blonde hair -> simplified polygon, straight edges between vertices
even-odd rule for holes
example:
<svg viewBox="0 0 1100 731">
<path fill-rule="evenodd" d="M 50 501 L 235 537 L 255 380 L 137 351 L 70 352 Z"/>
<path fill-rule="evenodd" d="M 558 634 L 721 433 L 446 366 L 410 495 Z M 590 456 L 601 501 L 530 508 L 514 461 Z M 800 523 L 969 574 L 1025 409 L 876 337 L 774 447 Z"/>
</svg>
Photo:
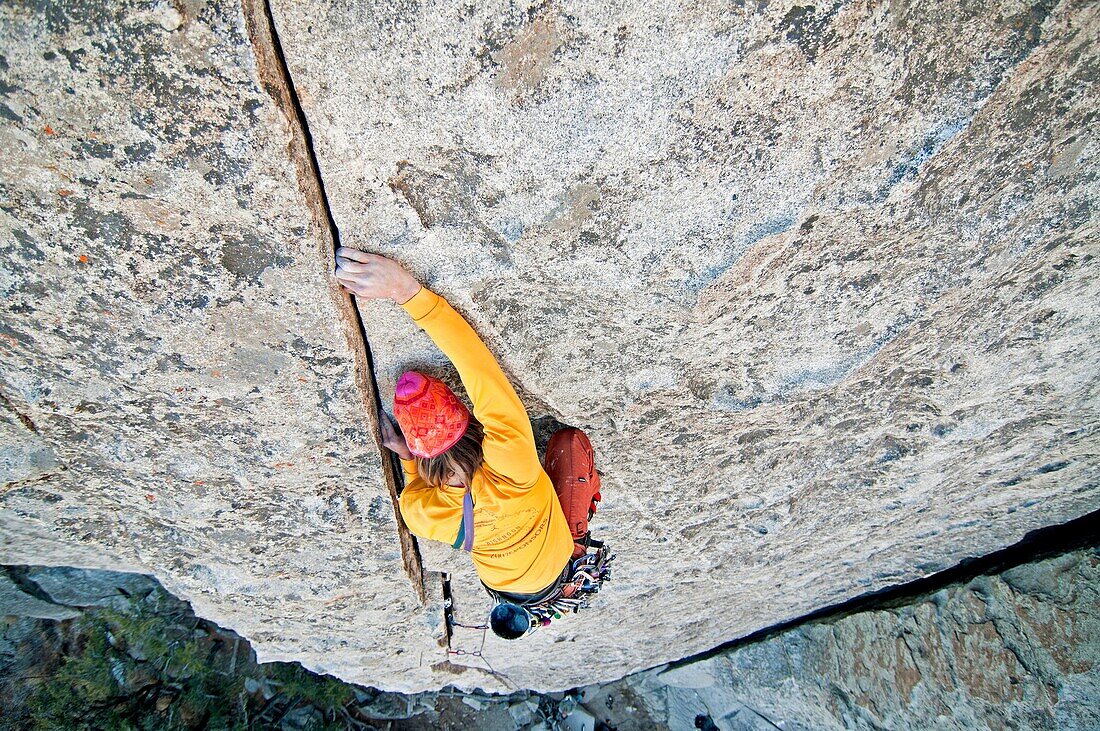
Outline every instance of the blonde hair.
<svg viewBox="0 0 1100 731">
<path fill-rule="evenodd" d="M 483 458 L 482 443 L 484 432 L 482 424 L 471 414 L 465 433 L 458 441 L 443 453 L 430 458 L 416 457 L 417 466 L 420 477 L 429 485 L 439 487 L 446 484 L 452 472 L 468 483 L 472 479 L 475 472 L 480 466 Z"/>
</svg>

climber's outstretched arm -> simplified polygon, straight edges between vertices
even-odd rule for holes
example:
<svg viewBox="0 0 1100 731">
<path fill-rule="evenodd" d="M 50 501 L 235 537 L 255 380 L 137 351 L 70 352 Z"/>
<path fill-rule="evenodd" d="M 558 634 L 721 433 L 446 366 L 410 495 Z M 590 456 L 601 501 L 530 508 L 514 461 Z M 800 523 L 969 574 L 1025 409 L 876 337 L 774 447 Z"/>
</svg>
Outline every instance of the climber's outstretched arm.
<svg viewBox="0 0 1100 731">
<path fill-rule="evenodd" d="M 384 257 L 341 247 L 337 252 L 337 277 L 349 291 L 366 298 L 389 298 L 400 304 L 427 333 L 455 366 L 472 401 L 475 415 L 484 426 L 483 453 L 486 466 L 518 486 L 533 485 L 541 471 L 529 418 L 519 398 L 493 356 L 468 323 L 442 298 L 425 288 L 397 263 Z"/>
</svg>

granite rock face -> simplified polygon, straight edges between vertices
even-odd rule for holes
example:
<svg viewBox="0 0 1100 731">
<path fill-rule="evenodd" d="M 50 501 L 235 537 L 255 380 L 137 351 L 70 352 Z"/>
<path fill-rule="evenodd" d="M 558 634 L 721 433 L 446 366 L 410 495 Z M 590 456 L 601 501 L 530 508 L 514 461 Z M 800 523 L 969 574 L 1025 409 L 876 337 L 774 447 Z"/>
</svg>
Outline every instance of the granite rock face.
<svg viewBox="0 0 1100 731">
<path fill-rule="evenodd" d="M 439 575 L 429 573 L 426 602 L 410 579 L 371 418 L 370 381 L 346 304 L 331 287 L 331 242 L 304 181 L 295 124 L 259 63 L 241 8 L 228 2 L 120 3 L 73 1 L 0 7 L 0 284 L 5 310 L 0 325 L 0 562 L 86 566 L 151 573 L 206 616 L 248 637 L 262 659 L 291 659 L 356 682 L 407 691 L 445 686 L 556 689 L 598 682 L 678 658 L 867 591 L 913 579 L 1100 507 L 1097 485 L 1096 133 L 1097 9 L 1090 3 L 690 3 L 661 13 L 616 3 L 351 4 L 273 0 L 272 12 L 343 242 L 398 257 L 470 318 L 513 377 L 542 433 L 560 421 L 589 431 L 605 474 L 604 502 L 594 527 L 618 552 L 618 573 L 594 608 L 517 644 L 487 640 L 482 655 L 446 653 L 440 628 Z M 428 341 L 393 306 L 360 303 L 385 401 L 400 370 L 418 366 L 449 375 Z M 487 602 L 468 565 L 424 549 L 427 568 L 450 571 L 459 617 L 482 621 Z M 450 639 L 452 651 L 478 651 L 481 632 L 464 628 Z"/>
<path fill-rule="evenodd" d="M 1100 556 L 1095 549 L 1070 553 L 950 587 L 896 608 L 860 612 L 837 620 L 805 624 L 699 662 L 635 675 L 608 687 L 585 689 L 585 703 L 618 728 L 695 729 L 699 717 L 708 718 L 721 731 L 752 731 L 779 728 L 789 731 L 1011 728 L 1086 731 L 1100 725 L 1095 699 L 1100 696 Z M 631 699 L 641 701 L 632 714 L 621 708 Z"/>
<path fill-rule="evenodd" d="M 240 7 L 232 2 L 126 3 L 71 1 L 40 4 L 7 3 L 0 10 L 0 292 L 0 395 L 0 562 L 109 568 L 155 574 L 168 589 L 251 640 L 262 659 L 291 659 L 350 679 L 413 688 L 435 683 L 424 657 L 443 656 L 435 637 L 439 611 L 426 610 L 405 574 L 395 518 L 359 384 L 362 378 L 328 273 L 333 257 L 310 218 L 288 153 L 288 122 L 260 84 Z"/>
<path fill-rule="evenodd" d="M 58 567 L 46 569 L 37 568 L 27 571 L 26 579 L 44 593 L 48 599 L 56 604 L 75 607 L 111 607 L 121 611 L 126 610 L 131 599 L 145 597 L 157 586 L 156 582 L 147 576 L 140 574 Z"/>
<path fill-rule="evenodd" d="M 71 619 L 80 615 L 80 610 L 67 606 L 59 606 L 44 598 L 37 597 L 27 592 L 10 578 L 6 573 L 0 572 L 0 617 L 23 617 L 40 619 L 61 620 Z"/>
<path fill-rule="evenodd" d="M 337 223 L 347 243 L 397 257 L 469 317 L 503 363 L 539 423 L 557 420 L 589 431 L 605 475 L 604 501 L 594 529 L 617 549 L 619 572 L 594 609 L 519 644 L 487 641 L 483 657 L 515 686 L 550 689 L 579 685 L 673 659 L 861 593 L 922 576 L 1097 508 L 1096 182 L 1097 7 L 1084 2 L 689 3 L 659 11 L 621 3 L 375 3 L 366 11 L 336 3 L 272 1 L 274 16 L 310 128 Z M 394 307 L 360 302 L 385 398 L 403 368 L 446 369 L 426 338 Z M 483 619 L 486 601 L 469 572 L 423 548 L 429 567 L 452 569 L 456 603 Z M 480 668 L 454 681 L 504 689 L 479 657 L 457 656 L 451 662 Z M 454 648 L 477 649 L 481 633 L 455 630 Z"/>
</svg>

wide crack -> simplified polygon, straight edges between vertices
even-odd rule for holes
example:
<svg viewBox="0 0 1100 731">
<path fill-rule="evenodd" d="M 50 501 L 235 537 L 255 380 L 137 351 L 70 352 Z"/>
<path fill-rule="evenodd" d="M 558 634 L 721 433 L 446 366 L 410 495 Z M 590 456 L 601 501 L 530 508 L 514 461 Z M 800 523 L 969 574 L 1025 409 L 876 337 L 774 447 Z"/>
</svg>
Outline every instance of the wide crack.
<svg viewBox="0 0 1100 731">
<path fill-rule="evenodd" d="M 335 266 L 335 251 L 340 245 L 341 237 L 329 204 L 307 121 L 286 62 L 268 3 L 264 0 L 241 0 L 245 23 L 252 45 L 261 84 L 287 119 L 291 133 L 288 152 L 295 166 L 297 180 L 311 214 L 313 228 L 322 242 L 321 256 L 327 268 L 330 294 L 343 315 L 346 336 L 356 364 L 355 379 L 362 395 L 368 421 L 376 437 L 384 480 L 389 491 L 397 525 L 405 570 L 421 602 L 427 603 L 424 569 L 417 543 L 401 517 L 398 503 L 400 471 L 395 459 L 382 444 L 378 421 L 381 400 L 369 342 L 361 314 L 352 296 L 339 288 L 331 274 Z"/>
</svg>

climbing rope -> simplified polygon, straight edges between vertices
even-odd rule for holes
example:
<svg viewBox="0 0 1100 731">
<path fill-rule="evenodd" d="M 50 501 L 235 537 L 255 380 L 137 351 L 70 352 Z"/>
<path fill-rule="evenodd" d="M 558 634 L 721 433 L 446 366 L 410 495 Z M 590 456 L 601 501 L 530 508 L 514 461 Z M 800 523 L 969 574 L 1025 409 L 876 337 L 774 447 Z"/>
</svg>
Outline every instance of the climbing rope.
<svg viewBox="0 0 1100 731">
<path fill-rule="evenodd" d="M 482 632 L 480 644 L 477 650 L 467 650 L 460 648 L 454 649 L 448 648 L 447 655 L 476 657 L 484 663 L 488 673 L 492 676 L 497 678 L 508 687 L 514 690 L 520 689 L 504 674 L 495 670 L 487 658 L 483 654 L 484 647 L 489 626 L 487 625 L 468 625 L 457 622 L 451 618 L 450 623 L 454 626 L 478 630 Z"/>
</svg>

